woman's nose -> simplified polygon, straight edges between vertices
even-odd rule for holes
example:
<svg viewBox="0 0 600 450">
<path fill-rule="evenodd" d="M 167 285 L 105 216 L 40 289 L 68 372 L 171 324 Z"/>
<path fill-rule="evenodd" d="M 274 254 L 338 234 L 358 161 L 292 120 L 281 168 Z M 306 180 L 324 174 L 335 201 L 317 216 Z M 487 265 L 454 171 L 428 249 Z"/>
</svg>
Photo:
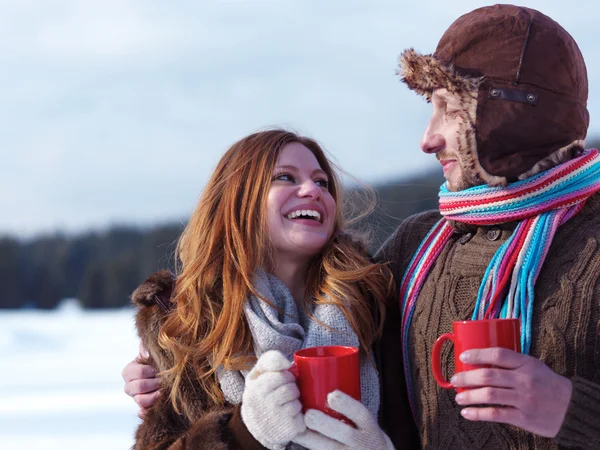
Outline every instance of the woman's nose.
<svg viewBox="0 0 600 450">
<path fill-rule="evenodd" d="M 305 181 L 300 184 L 300 188 L 298 193 L 299 197 L 308 197 L 316 200 L 321 198 L 322 192 L 321 187 L 316 184 L 312 179 L 310 179 Z"/>
</svg>

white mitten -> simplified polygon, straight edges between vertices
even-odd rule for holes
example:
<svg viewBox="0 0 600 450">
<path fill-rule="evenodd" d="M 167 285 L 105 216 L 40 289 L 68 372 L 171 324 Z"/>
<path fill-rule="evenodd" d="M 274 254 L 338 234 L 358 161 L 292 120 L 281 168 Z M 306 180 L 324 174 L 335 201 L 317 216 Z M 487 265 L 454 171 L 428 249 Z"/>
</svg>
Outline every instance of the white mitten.
<svg viewBox="0 0 600 450">
<path fill-rule="evenodd" d="M 251 434 L 264 446 L 272 450 L 282 450 L 295 437 L 306 430 L 302 408 L 299 398 L 299 392 L 295 377 L 287 370 L 292 365 L 279 351 L 269 351 L 261 355 L 254 367 L 246 377 L 241 409 L 242 419 Z"/>
<path fill-rule="evenodd" d="M 365 450 L 395 450 L 389 438 L 378 425 L 377 420 L 364 405 L 341 391 L 334 391 L 328 395 L 328 404 L 330 408 L 345 416 L 356 424 L 356 428 L 333 418 L 318 410 L 308 410 L 305 414 L 305 421 L 308 428 L 320 434 L 318 441 L 310 442 L 314 436 L 308 435 L 303 442 L 298 442 L 307 447 L 322 450 L 337 450 L 342 449 Z"/>
</svg>

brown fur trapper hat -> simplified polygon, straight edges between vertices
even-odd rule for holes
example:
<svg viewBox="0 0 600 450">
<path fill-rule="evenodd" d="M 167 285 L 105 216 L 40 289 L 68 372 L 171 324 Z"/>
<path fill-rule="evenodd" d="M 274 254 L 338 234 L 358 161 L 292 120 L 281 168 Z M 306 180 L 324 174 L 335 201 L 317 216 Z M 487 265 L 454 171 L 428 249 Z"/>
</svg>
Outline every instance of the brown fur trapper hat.
<svg viewBox="0 0 600 450">
<path fill-rule="evenodd" d="M 459 148 L 475 162 L 475 169 L 483 182 L 493 185 L 503 184 L 521 177 L 537 165 L 543 165 L 556 154 L 582 147 L 589 123 L 589 115 L 586 107 L 588 92 L 587 73 L 584 61 L 576 42 L 558 23 L 536 10 L 512 5 L 495 5 L 477 9 L 458 18 L 443 35 L 433 55 L 422 55 L 409 48 L 400 57 L 399 73 L 409 88 L 429 99 L 434 89 L 445 88 L 458 95 L 464 107 L 466 123 L 459 137 Z"/>
</svg>

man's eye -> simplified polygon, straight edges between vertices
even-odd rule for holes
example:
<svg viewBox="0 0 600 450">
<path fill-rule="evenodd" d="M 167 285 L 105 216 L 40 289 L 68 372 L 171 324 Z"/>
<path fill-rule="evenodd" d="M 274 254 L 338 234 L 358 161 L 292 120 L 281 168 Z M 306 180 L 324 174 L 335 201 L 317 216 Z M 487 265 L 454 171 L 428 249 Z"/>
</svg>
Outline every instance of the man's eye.
<svg viewBox="0 0 600 450">
<path fill-rule="evenodd" d="M 452 109 L 448 110 L 448 108 L 445 113 L 445 115 L 449 118 L 454 118 L 458 117 L 461 112 L 461 110 L 456 110 Z"/>
</svg>

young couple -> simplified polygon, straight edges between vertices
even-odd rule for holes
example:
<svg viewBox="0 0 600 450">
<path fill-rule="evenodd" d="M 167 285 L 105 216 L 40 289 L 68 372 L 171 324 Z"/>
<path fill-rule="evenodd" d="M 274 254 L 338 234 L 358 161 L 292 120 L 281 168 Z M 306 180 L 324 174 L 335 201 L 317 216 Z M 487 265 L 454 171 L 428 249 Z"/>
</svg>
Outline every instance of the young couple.
<svg viewBox="0 0 600 450">
<path fill-rule="evenodd" d="M 345 228 L 341 206 L 341 186 L 330 162 L 316 142 L 280 129 L 257 133 L 236 142 L 221 160 L 177 246 L 181 266 L 176 278 L 166 273 L 155 274 L 133 293 L 143 353 L 124 369 L 125 389 L 141 407 L 143 421 L 136 436 L 136 448 L 258 448 L 389 449 L 393 448 L 468 449 L 515 449 L 600 448 L 600 193 L 600 157 L 596 150 L 583 150 L 588 127 L 586 67 L 576 42 L 560 25 L 536 10 L 510 5 L 496 5 L 475 10 L 454 21 L 431 56 L 407 50 L 400 57 L 400 75 L 408 87 L 432 102 L 433 112 L 420 146 L 440 161 L 447 181 L 440 189 L 440 210 L 407 218 L 372 260 Z M 352 419 L 355 428 L 312 409 L 302 414 L 295 378 L 288 370 L 294 350 L 317 345 L 354 345 L 361 350 L 361 403 L 337 391 L 328 396 L 329 407 Z M 471 387 L 460 394 L 437 387 L 431 372 L 431 350 L 436 337 L 451 330 L 452 321 L 512 316 L 521 320 L 523 353 L 491 348 L 464 352 L 460 359 L 481 368 L 457 374 L 450 380 L 455 387 Z M 442 368 L 447 375 L 454 373 L 451 351 L 443 355 Z"/>
</svg>

